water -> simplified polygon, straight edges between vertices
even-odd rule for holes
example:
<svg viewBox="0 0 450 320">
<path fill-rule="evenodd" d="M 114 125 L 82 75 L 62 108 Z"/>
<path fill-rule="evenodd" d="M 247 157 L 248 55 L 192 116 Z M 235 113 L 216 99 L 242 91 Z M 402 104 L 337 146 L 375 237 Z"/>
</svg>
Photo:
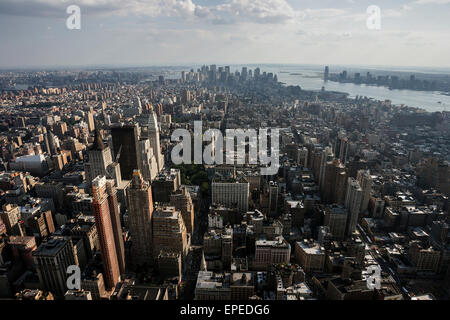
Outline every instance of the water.
<svg viewBox="0 0 450 320">
<path fill-rule="evenodd" d="M 326 82 L 323 81 L 323 73 L 324 67 L 316 66 L 276 65 L 260 65 L 261 72 L 271 72 L 277 75 L 279 81 L 289 85 L 298 85 L 305 90 L 319 90 L 323 87 L 329 91 L 336 91 L 348 93 L 350 98 L 358 96 L 364 96 L 378 100 L 391 100 L 394 105 L 403 105 L 420 108 L 430 112 L 445 111 L 450 111 L 450 97 L 437 92 L 406 90 L 391 90 L 385 87 L 358 85 L 350 83 Z M 329 71 L 333 73 L 341 72 L 345 67 L 332 67 Z M 415 76 L 420 79 L 419 75 Z M 255 69 L 252 65 L 251 69 Z"/>
</svg>

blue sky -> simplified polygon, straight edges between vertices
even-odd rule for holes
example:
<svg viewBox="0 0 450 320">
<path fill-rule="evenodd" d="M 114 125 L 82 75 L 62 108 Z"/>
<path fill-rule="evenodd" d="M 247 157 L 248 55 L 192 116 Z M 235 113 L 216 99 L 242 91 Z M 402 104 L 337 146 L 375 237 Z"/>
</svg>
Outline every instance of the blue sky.
<svg viewBox="0 0 450 320">
<path fill-rule="evenodd" d="M 450 67 L 450 0 L 285 0 L 0 0 L 0 67 L 56 66 L 114 64 L 119 65 L 186 65 L 204 63 L 226 63 L 231 64 L 254 63 L 313 64 L 339 64 Z M 81 8 L 81 30 L 67 30 L 66 25 L 66 8 L 74 3 Z M 369 30 L 366 26 L 368 5 L 378 5 L 381 10 L 381 30 Z"/>
</svg>

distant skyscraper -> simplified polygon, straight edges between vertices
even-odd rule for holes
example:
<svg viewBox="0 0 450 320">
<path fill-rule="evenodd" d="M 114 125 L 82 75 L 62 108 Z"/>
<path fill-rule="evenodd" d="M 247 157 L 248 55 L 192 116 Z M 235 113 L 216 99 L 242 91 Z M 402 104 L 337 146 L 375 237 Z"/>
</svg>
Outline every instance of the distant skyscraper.
<svg viewBox="0 0 450 320">
<path fill-rule="evenodd" d="M 88 125 L 89 132 L 91 132 L 95 130 L 95 124 L 93 114 L 91 111 L 88 111 L 86 117 L 86 121 Z"/>
<path fill-rule="evenodd" d="M 324 81 L 328 81 L 329 77 L 329 68 L 327 65 L 325 68 L 324 77 Z"/>
<path fill-rule="evenodd" d="M 373 181 L 369 171 L 364 170 L 360 170 L 359 172 L 358 170 L 357 180 L 359 183 L 363 191 L 363 196 L 361 204 L 360 212 L 363 212 L 367 210 L 370 199 L 372 186 L 372 181 Z"/>
<path fill-rule="evenodd" d="M 349 215 L 347 229 L 347 235 L 351 235 L 356 229 L 360 212 L 361 204 L 362 203 L 363 191 L 360 186 L 358 182 L 353 178 L 349 178 L 348 181 L 346 197 L 345 206 L 349 211 Z"/>
<path fill-rule="evenodd" d="M 273 216 L 277 214 L 278 210 L 278 200 L 279 190 L 278 185 L 276 182 L 270 181 L 268 189 L 269 189 L 269 203 L 268 201 L 269 209 L 268 207 L 269 216 Z"/>
<path fill-rule="evenodd" d="M 120 155 L 118 161 L 120 165 L 121 176 L 123 180 L 131 180 L 133 175 L 133 171 L 139 168 L 140 156 L 138 150 L 138 130 L 137 126 L 132 126 L 129 125 L 125 126 L 120 126 L 111 128 L 112 139 L 114 154 L 115 159 Z"/>
<path fill-rule="evenodd" d="M 93 208 L 100 246 L 105 278 L 105 285 L 108 290 L 114 288 L 120 278 L 120 271 L 117 251 L 115 242 L 114 232 L 114 228 L 111 216 L 109 196 L 107 192 L 107 181 L 105 177 L 100 177 L 100 176 L 93 180 L 92 186 L 94 199 L 93 200 Z"/>
<path fill-rule="evenodd" d="M 152 265 L 153 264 L 152 243 L 152 224 L 153 204 L 151 188 L 148 182 L 145 181 L 139 171 L 135 170 L 133 174 L 132 184 L 127 193 L 128 201 L 128 211 L 129 209 L 128 221 L 132 244 L 131 253 L 132 264 L 135 266 L 141 265 L 145 263 Z"/>
<path fill-rule="evenodd" d="M 330 204 L 336 203 L 339 204 L 344 204 L 346 193 L 347 174 L 346 173 L 345 166 L 337 159 L 326 163 L 325 169 L 324 180 L 321 189 L 324 202 Z"/>
</svg>

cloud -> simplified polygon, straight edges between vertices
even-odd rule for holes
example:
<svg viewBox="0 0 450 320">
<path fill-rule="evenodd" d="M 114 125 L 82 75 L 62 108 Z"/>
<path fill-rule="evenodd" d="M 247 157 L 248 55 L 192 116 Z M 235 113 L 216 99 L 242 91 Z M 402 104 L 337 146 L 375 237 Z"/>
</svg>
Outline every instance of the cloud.
<svg viewBox="0 0 450 320">
<path fill-rule="evenodd" d="M 450 4 L 450 0 L 418 0 L 413 3 L 423 5 L 430 4 Z"/>
<path fill-rule="evenodd" d="M 186 19 L 195 19 L 204 20 L 215 23 L 233 23 L 242 22 L 265 23 L 282 23 L 295 17 L 297 13 L 285 0 L 225 0 L 215 5 L 203 6 L 195 4 L 192 0 L 69 0 L 1 0 L 0 5 L 0 14 L 18 16 L 59 17 L 63 19 L 66 15 L 65 10 L 67 6 L 74 4 L 80 6 L 83 14 L 106 15 L 119 15 L 123 16 L 130 15 L 154 17 L 164 16 L 169 17 L 180 17 Z"/>
</svg>

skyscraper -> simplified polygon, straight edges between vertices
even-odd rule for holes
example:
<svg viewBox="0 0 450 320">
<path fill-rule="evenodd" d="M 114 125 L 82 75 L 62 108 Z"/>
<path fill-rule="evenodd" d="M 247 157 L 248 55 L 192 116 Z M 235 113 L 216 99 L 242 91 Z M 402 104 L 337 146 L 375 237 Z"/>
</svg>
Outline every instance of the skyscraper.
<svg viewBox="0 0 450 320">
<path fill-rule="evenodd" d="M 190 194 L 186 188 L 182 188 L 181 190 L 176 193 L 171 195 L 171 205 L 175 206 L 175 208 L 181 212 L 184 222 L 188 232 L 192 234 L 194 230 L 194 206 Z"/>
<path fill-rule="evenodd" d="M 49 291 L 58 296 L 63 296 L 67 290 L 66 281 L 68 276 L 66 272 L 68 267 L 71 265 L 75 265 L 75 259 L 73 249 L 70 238 L 55 238 L 41 244 L 38 249 L 32 252 L 38 275 L 41 285 L 45 290 Z"/>
<path fill-rule="evenodd" d="M 90 185 L 94 179 L 98 176 L 106 176 L 109 178 L 114 179 L 116 186 L 121 186 L 121 179 L 120 166 L 115 164 L 113 161 L 111 149 L 106 145 L 102 141 L 100 134 L 98 130 L 95 130 L 94 142 L 92 146 L 88 152 L 89 162 L 85 164 L 86 178 L 88 184 Z"/>
<path fill-rule="evenodd" d="M 349 212 L 349 216 L 347 224 L 347 236 L 351 235 L 355 230 L 357 225 L 363 196 L 363 191 L 360 186 L 358 182 L 353 178 L 348 179 L 347 191 L 346 195 L 345 206 Z"/>
<path fill-rule="evenodd" d="M 158 172 L 162 171 L 164 164 L 164 160 L 163 156 L 161 152 L 160 139 L 160 133 L 156 114 L 153 109 L 151 106 L 149 113 L 142 114 L 138 119 L 139 124 L 141 128 L 141 139 L 149 139 L 150 143 L 150 147 L 153 149 L 153 153 L 156 159 Z"/>
<path fill-rule="evenodd" d="M 149 181 L 151 183 L 156 177 L 158 173 L 158 166 L 157 161 L 154 155 L 153 150 L 150 145 L 150 139 L 139 140 L 139 153 L 141 157 L 141 164 L 140 169 L 143 176 L 145 180 Z"/>
<path fill-rule="evenodd" d="M 357 176 L 357 180 L 361 187 L 363 191 L 363 195 L 361 205 L 360 212 L 363 212 L 367 210 L 370 199 L 372 186 L 372 181 L 373 181 L 369 170 L 359 170 Z"/>
<path fill-rule="evenodd" d="M 156 210 L 153 217 L 153 247 L 154 255 L 157 256 L 162 251 L 180 253 L 183 257 L 186 255 L 188 247 L 188 239 L 186 229 L 180 211 L 178 211 L 173 207 L 161 207 Z"/>
<path fill-rule="evenodd" d="M 125 253 L 123 237 L 121 221 L 120 220 L 119 206 L 117 196 L 117 191 L 114 185 L 113 180 L 107 180 L 106 185 L 106 190 L 108 194 L 108 202 L 112 225 L 115 244 L 120 273 L 123 274 L 125 273 Z"/>
<path fill-rule="evenodd" d="M 120 271 L 117 251 L 115 242 L 113 222 L 112 222 L 107 189 L 107 179 L 103 176 L 98 176 L 92 183 L 93 194 L 94 198 L 93 201 L 93 208 L 100 246 L 105 278 L 105 285 L 108 290 L 114 288 L 120 277 Z"/>
<path fill-rule="evenodd" d="M 86 115 L 86 121 L 88 125 L 89 132 L 91 132 L 95 130 L 95 123 L 94 119 L 93 114 L 90 110 Z"/>
<path fill-rule="evenodd" d="M 119 160 L 118 161 L 120 165 L 121 177 L 124 180 L 131 180 L 133 175 L 133 171 L 139 168 L 140 159 L 140 155 L 138 151 L 138 130 L 137 126 L 128 125 L 124 125 L 111 128 L 112 140 L 114 153 L 114 157 Z"/>
<path fill-rule="evenodd" d="M 135 170 L 133 174 L 132 184 L 127 193 L 129 214 L 128 221 L 132 242 L 131 253 L 131 258 L 133 266 L 137 266 L 146 263 L 151 265 L 153 264 L 152 243 L 152 224 L 153 204 L 151 188 L 148 182 L 144 180 L 139 170 Z"/>
</svg>

